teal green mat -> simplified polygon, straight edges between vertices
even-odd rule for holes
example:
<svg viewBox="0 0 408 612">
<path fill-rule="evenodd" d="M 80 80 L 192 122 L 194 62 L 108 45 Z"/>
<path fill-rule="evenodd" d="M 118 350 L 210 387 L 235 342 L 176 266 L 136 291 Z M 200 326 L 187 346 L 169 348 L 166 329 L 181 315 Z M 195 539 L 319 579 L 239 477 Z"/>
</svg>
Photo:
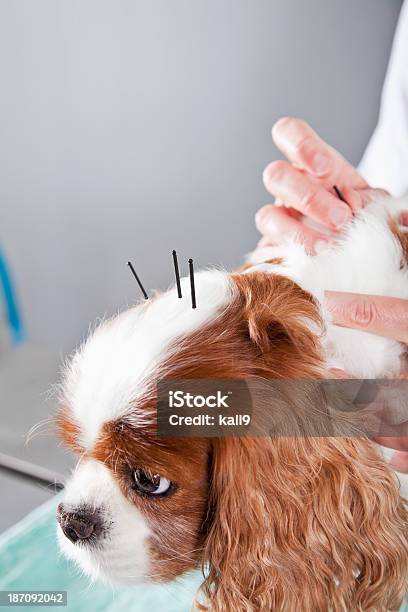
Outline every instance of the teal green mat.
<svg viewBox="0 0 408 612">
<path fill-rule="evenodd" d="M 0 590 L 67 590 L 68 607 L 47 606 L 43 608 L 35 607 L 44 610 L 67 610 L 71 612 L 83 611 L 92 612 L 190 612 L 194 596 L 202 579 L 198 572 L 172 583 L 164 585 L 145 585 L 131 588 L 109 587 L 91 583 L 75 567 L 61 556 L 58 550 L 56 539 L 55 509 L 59 499 L 54 498 L 31 513 L 24 519 L 6 532 L 0 535 Z M 0 607 L 0 611 L 8 609 L 15 611 L 28 612 L 28 607 L 12 606 L 14 607 Z"/>
<path fill-rule="evenodd" d="M 48 606 L 42 610 L 54 609 L 83 612 L 190 612 L 194 595 L 201 581 L 201 575 L 197 572 L 175 582 L 166 585 L 144 586 L 130 588 L 106 587 L 97 584 L 91 585 L 86 578 L 59 554 L 56 541 L 55 510 L 58 500 L 54 498 L 31 513 L 23 520 L 0 536 L 0 590 L 67 590 L 68 608 L 60 608 Z M 1 608 L 15 611 L 28 612 L 28 607 Z M 408 605 L 401 607 L 401 612 L 408 612 Z"/>
</svg>

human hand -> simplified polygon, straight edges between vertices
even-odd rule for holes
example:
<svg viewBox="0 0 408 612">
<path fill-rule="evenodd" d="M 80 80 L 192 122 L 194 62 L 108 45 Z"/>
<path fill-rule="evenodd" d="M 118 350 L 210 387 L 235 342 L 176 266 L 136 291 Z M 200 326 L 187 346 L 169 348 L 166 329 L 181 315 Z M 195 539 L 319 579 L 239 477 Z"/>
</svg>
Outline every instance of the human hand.
<svg viewBox="0 0 408 612">
<path fill-rule="evenodd" d="M 397 340 L 404 343 L 408 343 L 408 300 L 389 297 L 364 295 L 360 294 L 325 291 L 325 305 L 331 315 L 334 324 L 344 327 L 357 329 Z M 396 469 L 402 472 L 408 473 L 408 420 L 403 417 L 401 422 L 392 426 L 394 436 L 382 436 L 374 438 L 376 442 L 384 446 L 395 450 L 390 460 L 390 464 Z M 335 371 L 336 377 L 343 378 L 349 377 L 346 373 L 341 371 Z M 404 412 L 408 413 L 404 401 Z"/>
<path fill-rule="evenodd" d="M 325 305 L 332 318 L 334 324 L 339 326 L 357 329 L 393 339 L 408 344 L 408 300 L 398 298 L 343 292 L 325 291 Z"/>
<path fill-rule="evenodd" d="M 355 168 L 344 159 L 337 151 L 322 140 L 304 120 L 284 116 L 276 122 L 272 130 L 272 138 L 278 148 L 287 157 L 288 161 L 281 160 L 270 163 L 264 170 L 263 179 L 265 187 L 276 199 L 275 203 L 264 206 L 256 213 L 256 226 L 263 236 L 258 247 L 277 245 L 289 236 L 294 236 L 305 245 L 307 251 L 313 254 L 330 245 L 332 241 L 325 232 L 309 227 L 303 223 L 306 217 L 335 232 L 341 230 L 355 212 L 364 206 L 377 194 L 386 194 L 383 190 L 371 189 Z M 334 184 L 339 188 L 346 202 L 340 201 L 333 189 Z"/>
</svg>

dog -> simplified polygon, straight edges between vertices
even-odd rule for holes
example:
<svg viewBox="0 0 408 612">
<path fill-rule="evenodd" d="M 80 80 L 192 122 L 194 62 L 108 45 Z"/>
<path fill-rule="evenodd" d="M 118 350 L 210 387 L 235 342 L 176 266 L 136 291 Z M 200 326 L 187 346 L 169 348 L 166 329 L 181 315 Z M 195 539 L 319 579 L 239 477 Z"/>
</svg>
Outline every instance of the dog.
<svg viewBox="0 0 408 612">
<path fill-rule="evenodd" d="M 178 300 L 175 287 L 100 324 L 65 367 L 57 424 L 60 437 L 80 457 L 57 510 L 58 538 L 62 551 L 93 578 L 131 584 L 149 581 L 169 581 L 197 567 L 203 567 L 203 585 L 196 601 L 197 608 L 216 612 L 397 610 L 407 590 L 408 564 L 408 507 L 398 479 L 368 436 L 250 437 L 161 437 L 156 433 L 156 382 L 161 379 L 316 380 L 330 378 L 330 368 L 342 368 L 357 378 L 396 378 L 402 376 L 405 347 L 396 341 L 359 331 L 336 327 L 324 307 L 323 291 L 328 289 L 408 298 L 408 237 L 400 231 L 396 218 L 407 201 L 382 198 L 358 212 L 333 250 L 312 257 L 295 241 L 256 254 L 244 270 L 232 273 L 214 269 L 198 272 L 195 279 L 197 308 L 193 310 L 187 297 Z M 184 297 L 188 294 L 188 278 L 181 282 Z M 273 413 L 275 400 L 271 396 L 269 409 Z"/>
</svg>

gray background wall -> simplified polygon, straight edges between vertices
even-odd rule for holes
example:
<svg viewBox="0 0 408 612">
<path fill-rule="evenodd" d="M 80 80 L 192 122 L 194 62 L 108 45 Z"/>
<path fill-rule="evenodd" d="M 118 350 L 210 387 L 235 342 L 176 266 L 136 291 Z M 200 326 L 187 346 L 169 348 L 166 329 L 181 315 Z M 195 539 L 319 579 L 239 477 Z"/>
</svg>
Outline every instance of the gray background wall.
<svg viewBox="0 0 408 612">
<path fill-rule="evenodd" d="M 77 343 L 92 319 L 132 302 L 139 295 L 124 263 L 132 258 L 148 287 L 165 287 L 171 280 L 171 248 L 177 248 L 182 259 L 193 256 L 198 265 L 217 263 L 235 267 L 257 239 L 252 217 L 257 208 L 269 200 L 261 184 L 261 169 L 278 154 L 270 142 L 270 127 L 281 114 L 301 115 L 352 161 L 357 163 L 375 124 L 382 82 L 401 1 L 395 0 L 96 0 L 0 0 L 0 238 L 12 263 L 32 341 L 64 352 Z"/>
</svg>

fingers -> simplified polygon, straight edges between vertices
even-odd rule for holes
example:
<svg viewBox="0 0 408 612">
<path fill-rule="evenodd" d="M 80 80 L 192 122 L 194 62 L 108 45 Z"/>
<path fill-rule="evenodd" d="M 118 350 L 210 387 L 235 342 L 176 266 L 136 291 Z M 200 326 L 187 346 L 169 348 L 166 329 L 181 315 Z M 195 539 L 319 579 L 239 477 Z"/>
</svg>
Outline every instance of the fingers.
<svg viewBox="0 0 408 612">
<path fill-rule="evenodd" d="M 255 218 L 257 229 L 263 234 L 262 245 L 272 244 L 277 245 L 289 239 L 294 239 L 305 246 L 306 251 L 310 254 L 316 254 L 327 248 L 331 245 L 330 239 L 325 235 L 306 226 L 298 220 L 302 217 L 291 210 L 284 207 L 279 207 L 271 204 L 265 206 L 258 211 Z"/>
<path fill-rule="evenodd" d="M 330 193 L 317 182 L 313 181 L 286 161 L 271 162 L 264 171 L 263 178 L 266 189 L 273 195 L 303 214 L 332 229 L 338 229 L 351 219 L 352 214 L 349 206 Z"/>
<path fill-rule="evenodd" d="M 390 195 L 389 193 L 382 189 L 367 188 L 359 190 L 357 190 L 347 186 L 342 186 L 342 194 L 345 200 L 350 207 L 354 213 L 363 208 L 372 201 L 376 199 L 385 197 Z"/>
<path fill-rule="evenodd" d="M 390 464 L 394 469 L 403 473 L 408 473 L 408 452 L 398 451 L 392 455 L 390 460 Z"/>
<path fill-rule="evenodd" d="M 407 343 L 408 339 L 408 300 L 396 298 L 329 291 L 325 291 L 325 304 L 332 317 L 333 323 L 340 326 L 358 329 L 378 335 L 390 338 Z"/>
<path fill-rule="evenodd" d="M 327 189 L 331 188 L 333 184 L 347 184 L 356 189 L 362 189 L 367 187 L 367 183 L 353 166 L 346 161 L 336 150 L 324 142 L 306 122 L 300 119 L 291 117 L 285 117 L 278 120 L 272 128 L 272 138 L 276 145 L 293 164 L 319 178 Z"/>
<path fill-rule="evenodd" d="M 378 436 L 372 439 L 377 443 L 385 447 L 390 448 L 401 451 L 408 451 L 408 440 L 407 436 L 403 437 L 391 436 L 393 437 L 387 436 Z"/>
</svg>

